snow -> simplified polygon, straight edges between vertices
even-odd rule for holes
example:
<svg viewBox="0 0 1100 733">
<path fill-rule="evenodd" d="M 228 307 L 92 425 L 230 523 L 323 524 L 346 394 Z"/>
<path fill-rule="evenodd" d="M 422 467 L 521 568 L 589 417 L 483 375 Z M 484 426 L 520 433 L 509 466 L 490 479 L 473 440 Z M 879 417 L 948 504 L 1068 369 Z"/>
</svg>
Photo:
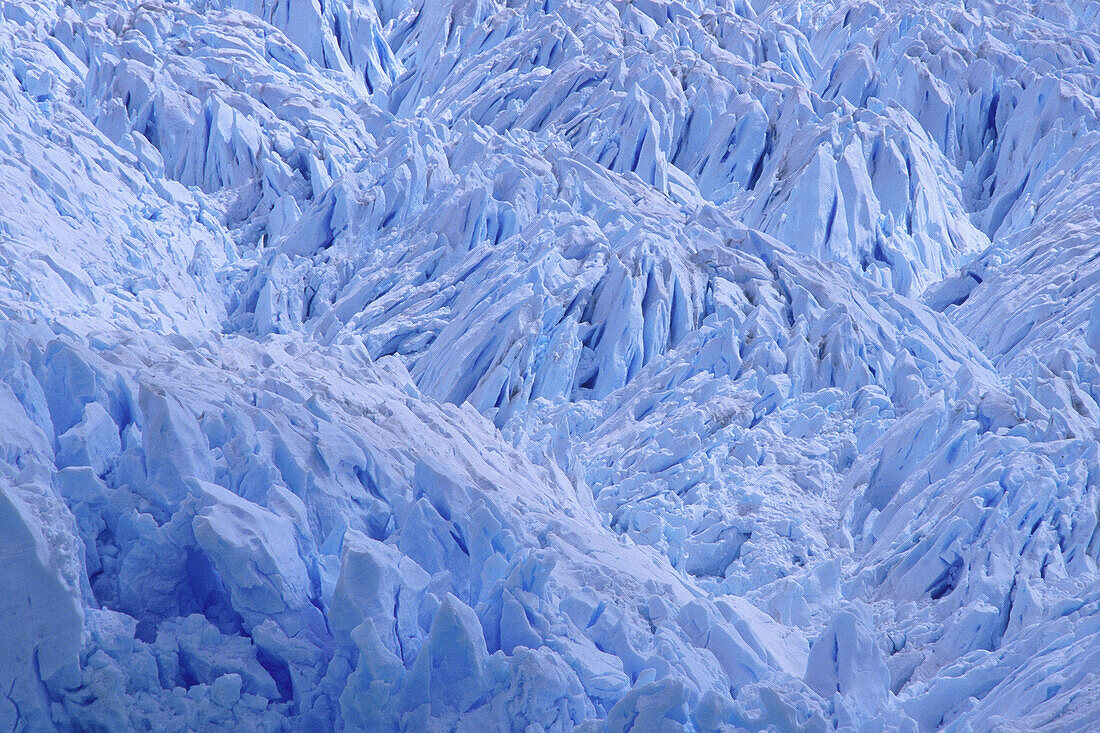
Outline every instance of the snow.
<svg viewBox="0 0 1100 733">
<path fill-rule="evenodd" d="M 0 730 L 682 731 L 771 730 L 1075 730 L 1096 727 L 1100 533 L 1100 11 L 1087 1 L 687 0 L 504 2 L 499 0 L 23 0 L 0 5 L 0 685 Z"/>
</svg>

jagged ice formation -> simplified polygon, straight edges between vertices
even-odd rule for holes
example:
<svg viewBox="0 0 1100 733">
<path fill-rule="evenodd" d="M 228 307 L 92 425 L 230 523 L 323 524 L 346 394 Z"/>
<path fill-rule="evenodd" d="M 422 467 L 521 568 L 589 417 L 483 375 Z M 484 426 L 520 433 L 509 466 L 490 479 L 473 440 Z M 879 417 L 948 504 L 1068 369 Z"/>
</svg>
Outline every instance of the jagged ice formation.
<svg viewBox="0 0 1100 733">
<path fill-rule="evenodd" d="M 1100 719 L 1100 4 L 1075 0 L 6 0 L 0 17 L 0 730 L 260 730 L 601 732 L 1094 730 Z"/>
</svg>

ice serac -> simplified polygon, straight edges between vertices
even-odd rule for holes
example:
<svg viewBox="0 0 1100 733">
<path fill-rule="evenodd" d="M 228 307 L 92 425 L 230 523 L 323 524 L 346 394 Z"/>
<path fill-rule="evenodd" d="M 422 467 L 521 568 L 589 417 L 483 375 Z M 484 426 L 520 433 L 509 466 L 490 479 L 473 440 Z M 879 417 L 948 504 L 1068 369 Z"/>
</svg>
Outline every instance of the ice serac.
<svg viewBox="0 0 1100 733">
<path fill-rule="evenodd" d="M 0 730 L 276 730 L 645 733 L 793 730 L 1090 730 L 1100 723 L 1094 668 L 1100 651 L 1100 65 L 1100 9 L 1086 1 L 504 0 L 26 0 L 0 4 Z"/>
</svg>

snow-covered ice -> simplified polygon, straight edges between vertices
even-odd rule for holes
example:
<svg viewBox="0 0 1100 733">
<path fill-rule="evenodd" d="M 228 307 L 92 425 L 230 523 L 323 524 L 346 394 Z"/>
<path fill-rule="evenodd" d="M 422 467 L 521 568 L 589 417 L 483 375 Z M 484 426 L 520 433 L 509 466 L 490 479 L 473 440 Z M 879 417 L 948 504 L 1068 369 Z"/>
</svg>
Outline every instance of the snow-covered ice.
<svg viewBox="0 0 1100 733">
<path fill-rule="evenodd" d="M 1100 4 L 1080 0 L 0 0 L 0 730 L 287 730 L 641 733 L 745 731 L 1062 731 L 1100 729 Z"/>
</svg>

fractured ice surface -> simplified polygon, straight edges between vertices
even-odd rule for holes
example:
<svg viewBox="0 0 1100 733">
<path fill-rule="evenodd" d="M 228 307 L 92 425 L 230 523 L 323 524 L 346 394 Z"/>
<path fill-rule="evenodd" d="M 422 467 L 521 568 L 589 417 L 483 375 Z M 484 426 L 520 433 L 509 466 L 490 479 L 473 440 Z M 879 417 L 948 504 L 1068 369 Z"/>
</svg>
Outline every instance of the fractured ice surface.
<svg viewBox="0 0 1100 733">
<path fill-rule="evenodd" d="M 411 0 L 20 0 L 0 10 L 0 730 L 717 731 L 740 730 L 1087 730 L 1100 726 L 1100 447 L 1100 10 L 1091 2 L 724 0 Z"/>
</svg>

